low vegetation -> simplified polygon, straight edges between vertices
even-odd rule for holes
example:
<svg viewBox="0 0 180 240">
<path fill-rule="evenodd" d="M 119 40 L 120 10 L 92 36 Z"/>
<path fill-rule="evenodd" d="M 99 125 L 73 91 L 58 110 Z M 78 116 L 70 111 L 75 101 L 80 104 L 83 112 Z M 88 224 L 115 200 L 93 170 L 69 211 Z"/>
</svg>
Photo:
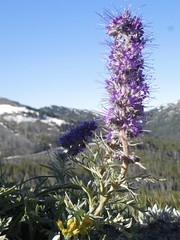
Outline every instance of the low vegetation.
<svg viewBox="0 0 180 240">
<path fill-rule="evenodd" d="M 92 196 L 93 201 L 98 201 L 98 194 L 100 187 L 95 188 L 90 185 L 102 174 L 102 169 L 97 168 L 100 163 L 90 166 L 96 159 L 91 159 L 90 154 L 82 155 L 87 158 L 85 165 L 76 158 L 67 156 L 63 158 L 60 150 L 56 150 L 55 153 L 47 154 L 50 158 L 43 162 L 42 159 L 31 162 L 23 159 L 19 162 L 15 164 L 11 163 L 1 165 L 1 180 L 0 203 L 1 221 L 0 236 L 3 236 L 10 240 L 22 239 L 31 240 L 42 239 L 49 240 L 60 231 L 56 221 L 61 220 L 64 225 L 64 229 L 67 229 L 66 222 L 69 216 L 79 216 L 82 222 L 89 208 L 89 202 L 87 195 Z M 99 214 L 96 218 L 93 214 L 88 215 L 93 221 L 93 228 L 87 227 L 89 237 L 81 235 L 81 239 L 157 239 L 157 232 L 164 229 L 160 239 L 169 239 L 168 236 L 172 239 L 178 239 L 179 230 L 179 205 L 180 194 L 178 182 L 179 182 L 179 168 L 176 167 L 180 158 L 174 159 L 174 151 L 178 149 L 176 145 L 170 145 L 163 141 L 155 144 L 156 148 L 154 150 L 154 142 L 152 138 L 147 138 L 144 145 L 136 150 L 141 155 L 141 163 L 148 168 L 145 170 L 130 164 L 129 175 L 127 178 L 135 175 L 144 176 L 140 182 L 134 180 L 129 182 L 136 182 L 136 187 L 128 188 L 121 186 L 121 191 L 114 193 L 116 195 L 115 202 L 110 201 L 103 213 L 103 220 Z M 160 210 L 164 209 L 170 207 L 172 217 L 172 208 L 175 214 L 173 221 L 169 218 L 168 223 L 159 214 Z M 95 148 L 94 155 L 99 162 L 102 157 L 102 149 Z M 144 212 L 147 208 L 155 213 L 151 217 L 151 221 L 147 224 L 148 215 Z M 111 179 L 108 172 L 113 170 L 106 166 L 107 170 L 107 179 Z M 151 177 L 145 178 L 150 172 Z M 86 170 L 88 165 L 91 170 Z M 93 192 L 88 192 L 88 188 Z M 153 182 L 149 181 L 152 177 Z M 166 151 L 163 149 L 166 145 Z M 153 206 L 156 202 L 156 208 Z"/>
</svg>

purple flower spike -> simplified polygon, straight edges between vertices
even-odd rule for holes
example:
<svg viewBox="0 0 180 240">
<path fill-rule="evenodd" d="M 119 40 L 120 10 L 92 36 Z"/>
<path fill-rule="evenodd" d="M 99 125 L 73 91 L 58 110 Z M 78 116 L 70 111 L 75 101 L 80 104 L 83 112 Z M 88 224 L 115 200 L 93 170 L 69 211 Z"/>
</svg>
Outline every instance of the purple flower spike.
<svg viewBox="0 0 180 240">
<path fill-rule="evenodd" d="M 144 32 L 142 23 L 140 18 L 132 15 L 130 11 L 126 10 L 124 13 L 113 18 L 106 27 L 107 33 L 113 40 L 110 44 L 111 49 L 108 64 L 108 69 L 110 73 L 110 78 L 106 82 L 106 89 L 109 94 L 109 108 L 106 113 L 104 120 L 109 131 L 108 137 L 112 139 L 119 134 L 121 130 L 125 131 L 127 137 L 131 137 L 138 136 L 142 131 L 142 121 L 144 114 L 143 100 L 149 95 L 149 88 L 145 80 L 144 67 L 144 61 L 142 53 L 146 43 L 146 39 L 144 37 Z"/>
<path fill-rule="evenodd" d="M 77 126 L 78 127 L 73 128 L 62 136 L 60 137 L 59 141 L 59 145 L 66 149 L 73 155 L 75 155 L 82 151 L 85 147 L 85 141 L 86 143 L 93 134 L 93 130 L 94 132 L 97 128 L 97 125 L 95 121 L 85 121 L 81 123 Z"/>
</svg>

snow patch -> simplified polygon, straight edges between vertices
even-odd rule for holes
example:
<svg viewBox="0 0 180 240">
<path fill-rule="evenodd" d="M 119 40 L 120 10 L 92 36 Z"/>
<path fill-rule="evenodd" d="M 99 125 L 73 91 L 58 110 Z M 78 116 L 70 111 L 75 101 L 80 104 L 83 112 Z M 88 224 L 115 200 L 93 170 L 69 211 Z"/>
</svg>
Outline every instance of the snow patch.
<svg viewBox="0 0 180 240">
<path fill-rule="evenodd" d="M 45 119 L 39 119 L 38 116 L 39 114 L 32 110 L 28 110 L 26 107 L 22 107 L 12 106 L 7 104 L 3 104 L 1 105 L 0 106 L 0 115 L 3 115 L 3 118 L 8 121 L 13 121 L 18 123 L 25 122 L 35 122 L 39 120 L 44 123 L 52 126 L 55 125 L 61 126 L 62 124 L 66 124 L 66 121 L 60 119 L 47 116 L 46 115 Z M 28 117 L 27 113 L 36 113 L 37 118 L 35 117 Z M 11 114 L 9 115 L 5 115 L 3 114 Z"/>
<path fill-rule="evenodd" d="M 61 126 L 62 124 L 66 124 L 66 121 L 59 119 L 46 116 L 46 119 L 42 120 L 41 121 L 47 124 L 52 125 L 57 124 L 55 125 Z"/>
<path fill-rule="evenodd" d="M 23 122 L 34 122 L 38 120 L 36 118 L 28 117 L 20 115 L 7 115 L 9 116 L 4 116 L 4 119 L 8 121 L 13 121 L 18 123 Z"/>
<path fill-rule="evenodd" d="M 35 122 L 39 120 L 44 123 L 52 126 L 55 125 L 61 126 L 62 124 L 66 124 L 66 121 L 60 119 L 49 117 L 45 117 L 47 118 L 42 120 L 37 118 L 28 117 L 21 115 L 7 115 L 9 116 L 4 116 L 4 119 L 8 121 L 13 121 L 18 123 L 25 122 Z"/>
<path fill-rule="evenodd" d="M 7 104 L 3 104 L 1 105 L 0 106 L 0 113 L 1 115 L 6 113 L 10 114 L 14 113 L 29 112 L 35 112 L 31 110 L 29 110 L 25 107 L 21 107 L 13 106 Z"/>
</svg>

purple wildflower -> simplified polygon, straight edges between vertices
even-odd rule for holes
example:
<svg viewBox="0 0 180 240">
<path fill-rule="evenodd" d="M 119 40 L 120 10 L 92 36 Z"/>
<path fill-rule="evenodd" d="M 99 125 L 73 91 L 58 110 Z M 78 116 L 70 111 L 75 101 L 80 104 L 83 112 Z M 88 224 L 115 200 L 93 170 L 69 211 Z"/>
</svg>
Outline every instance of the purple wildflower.
<svg viewBox="0 0 180 240">
<path fill-rule="evenodd" d="M 97 127 L 97 125 L 95 121 L 85 121 L 81 123 L 77 126 L 78 127 L 73 128 L 62 136 L 60 137 L 59 141 L 59 145 L 66 149 L 73 155 L 75 155 L 80 152 L 85 148 L 85 144 L 93 134 L 93 131 L 95 131 Z"/>
<path fill-rule="evenodd" d="M 113 18 L 106 27 L 108 35 L 114 39 L 110 44 L 111 51 L 109 56 L 108 69 L 110 72 L 110 78 L 106 82 L 106 88 L 109 95 L 109 102 L 110 106 L 106 113 L 104 120 L 109 131 L 109 138 L 112 139 L 123 130 L 126 134 L 126 137 L 131 137 L 138 136 L 142 130 L 142 121 L 144 114 L 143 100 L 149 95 L 149 88 L 145 80 L 145 76 L 143 72 L 144 68 L 144 61 L 142 53 L 146 43 L 146 39 L 144 37 L 144 32 L 142 23 L 140 18 L 136 16 L 132 16 L 130 11 L 126 10 L 124 13 Z"/>
</svg>

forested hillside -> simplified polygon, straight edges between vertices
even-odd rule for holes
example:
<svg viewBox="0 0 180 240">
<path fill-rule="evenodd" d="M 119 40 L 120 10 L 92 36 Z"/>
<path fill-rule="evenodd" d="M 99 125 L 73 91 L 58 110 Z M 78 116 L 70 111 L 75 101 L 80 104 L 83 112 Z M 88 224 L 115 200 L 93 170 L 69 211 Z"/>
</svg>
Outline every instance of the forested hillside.
<svg viewBox="0 0 180 240">
<path fill-rule="evenodd" d="M 161 106 L 157 108 L 155 108 L 151 110 L 146 113 L 145 124 L 145 128 L 151 130 L 151 135 L 154 137 L 159 139 L 174 140 L 180 141 L 180 101 L 179 101 L 175 103 L 170 103 L 164 106 Z"/>
<path fill-rule="evenodd" d="M 42 167 L 41 164 L 46 165 L 49 160 L 53 158 L 53 154 L 58 146 L 58 140 L 61 134 L 69 128 L 84 120 L 97 119 L 99 123 L 102 115 L 87 110 L 71 109 L 60 106 L 53 106 L 37 109 L 6 99 L 1 98 L 0 101 L 0 157 L 2 169 L 8 177 L 12 178 L 17 181 L 24 178 L 33 177 L 39 175 L 45 175 L 48 173 L 46 168 Z M 144 124 L 144 129 L 148 131 L 143 134 L 142 138 L 143 144 L 138 146 L 135 150 L 137 154 L 141 157 L 141 163 L 146 166 L 146 170 L 141 170 L 137 167 L 131 166 L 130 171 L 138 173 L 140 171 L 144 174 L 148 174 L 158 179 L 165 179 L 161 182 L 157 182 L 145 185 L 146 198 L 151 198 L 157 194 L 160 202 L 166 200 L 172 204 L 179 204 L 180 185 L 179 187 L 180 178 L 180 100 L 179 102 L 153 109 L 146 113 Z M 165 199 L 161 193 L 167 194 Z M 151 194 L 152 190 L 154 194 Z"/>
</svg>

